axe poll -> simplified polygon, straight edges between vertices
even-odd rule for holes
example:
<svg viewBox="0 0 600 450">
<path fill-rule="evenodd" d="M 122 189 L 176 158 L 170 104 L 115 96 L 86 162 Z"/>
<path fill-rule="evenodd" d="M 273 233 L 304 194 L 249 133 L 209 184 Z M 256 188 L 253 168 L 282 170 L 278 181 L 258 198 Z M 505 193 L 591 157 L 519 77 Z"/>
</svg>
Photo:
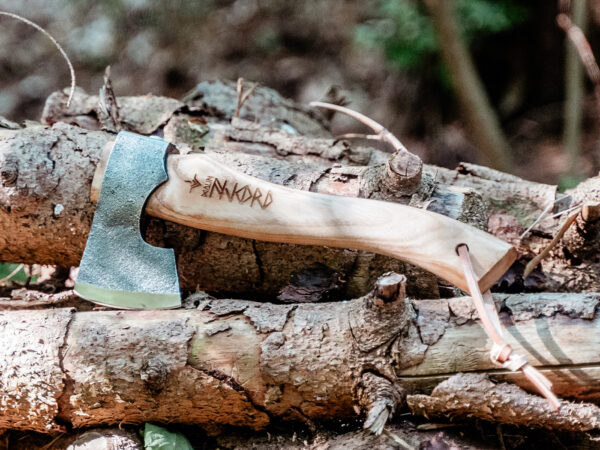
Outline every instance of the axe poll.
<svg viewBox="0 0 600 450">
<path fill-rule="evenodd" d="M 481 230 L 436 213 L 398 204 L 374 200 L 328 195 L 286 188 L 241 173 L 201 153 L 182 155 L 169 151 L 174 148 L 162 139 L 121 132 L 117 137 L 108 158 L 100 162 L 94 178 L 92 192 L 99 192 L 97 207 L 74 291 L 84 298 L 99 303 L 120 308 L 171 308 L 181 304 L 173 249 L 156 248 L 143 241 L 140 231 L 140 220 L 142 213 L 192 227 L 241 237 L 274 242 L 339 247 L 368 251 L 393 257 L 426 269 L 467 292 L 469 288 L 457 252 L 457 246 L 465 245 L 469 248 L 475 276 L 481 290 L 485 292 L 497 281 L 516 259 L 516 250 L 509 244 Z"/>
</svg>

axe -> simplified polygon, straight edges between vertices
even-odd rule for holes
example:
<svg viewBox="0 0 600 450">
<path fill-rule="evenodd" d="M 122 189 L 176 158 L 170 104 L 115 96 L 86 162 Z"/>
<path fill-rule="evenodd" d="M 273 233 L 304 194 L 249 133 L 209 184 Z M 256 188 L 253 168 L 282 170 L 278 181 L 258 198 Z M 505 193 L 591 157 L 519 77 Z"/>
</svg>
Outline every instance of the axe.
<svg viewBox="0 0 600 450">
<path fill-rule="evenodd" d="M 202 154 L 178 155 L 172 145 L 161 139 L 120 131 L 106 162 L 100 162 L 92 185 L 101 185 L 97 206 L 74 290 L 80 297 L 108 306 L 122 308 L 172 308 L 181 305 L 174 250 L 152 246 L 143 240 L 140 229 L 142 213 L 189 226 L 241 237 L 273 242 L 328 246 L 363 250 L 390 256 L 426 269 L 466 291 L 469 289 L 457 251 L 458 246 L 466 245 L 470 252 L 475 277 L 481 291 L 486 292 L 516 260 L 516 250 L 509 244 L 481 230 L 433 212 L 387 202 L 314 193 L 286 188 L 238 172 Z"/>
</svg>

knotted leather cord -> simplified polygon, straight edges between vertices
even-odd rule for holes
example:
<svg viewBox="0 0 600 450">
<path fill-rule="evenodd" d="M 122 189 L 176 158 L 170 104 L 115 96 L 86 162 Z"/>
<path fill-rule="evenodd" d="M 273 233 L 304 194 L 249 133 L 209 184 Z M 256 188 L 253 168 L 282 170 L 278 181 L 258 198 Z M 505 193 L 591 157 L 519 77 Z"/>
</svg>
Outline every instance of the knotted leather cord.
<svg viewBox="0 0 600 450">
<path fill-rule="evenodd" d="M 460 244 L 456 249 L 461 261 L 469 290 L 483 327 L 493 343 L 490 353 L 492 362 L 512 371 L 521 370 L 530 381 L 549 402 L 555 411 L 560 407 L 560 401 L 551 390 L 552 383 L 539 371 L 528 363 L 525 356 L 515 354 L 510 346 L 504 340 L 502 336 L 502 329 L 497 311 L 491 294 L 489 290 L 482 295 L 472 265 L 468 248 L 465 244 Z"/>
</svg>

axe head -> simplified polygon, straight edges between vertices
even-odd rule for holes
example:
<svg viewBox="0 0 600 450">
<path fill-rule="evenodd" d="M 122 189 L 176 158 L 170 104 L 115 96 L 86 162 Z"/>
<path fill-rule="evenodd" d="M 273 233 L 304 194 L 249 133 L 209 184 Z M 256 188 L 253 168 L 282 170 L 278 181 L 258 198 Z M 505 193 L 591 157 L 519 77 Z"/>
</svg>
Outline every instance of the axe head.
<svg viewBox="0 0 600 450">
<path fill-rule="evenodd" d="M 119 308 L 174 308 L 181 304 L 174 250 L 151 246 L 142 239 L 140 222 L 147 197 L 161 184 L 167 180 L 166 159 L 170 144 L 160 139 L 147 137 L 120 131 L 108 160 L 98 202 L 74 289 L 75 293 L 85 299 L 107 306 Z"/>
</svg>

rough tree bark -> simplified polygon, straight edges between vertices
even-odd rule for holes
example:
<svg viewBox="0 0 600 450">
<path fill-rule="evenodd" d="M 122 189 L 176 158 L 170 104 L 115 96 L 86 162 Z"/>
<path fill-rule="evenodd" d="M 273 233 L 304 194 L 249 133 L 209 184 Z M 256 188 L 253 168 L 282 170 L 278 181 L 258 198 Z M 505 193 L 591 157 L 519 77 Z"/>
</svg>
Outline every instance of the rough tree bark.
<svg viewBox="0 0 600 450">
<path fill-rule="evenodd" d="M 190 291 L 198 288 L 224 296 L 234 294 L 259 301 L 216 299 L 201 293 L 190 295 L 184 311 L 92 311 L 68 293 L 46 294 L 19 291 L 0 302 L 0 331 L 4 344 L 0 349 L 0 427 L 51 432 L 73 427 L 152 421 L 198 424 L 215 434 L 224 426 L 241 426 L 259 430 L 280 419 L 304 422 L 351 418 L 363 411 L 366 427 L 378 433 L 393 413 L 406 403 L 416 414 L 459 417 L 472 415 L 502 423 L 519 422 L 497 404 L 507 400 L 517 415 L 529 410 L 529 425 L 576 430 L 597 429 L 599 411 L 595 406 L 567 403 L 553 416 L 537 397 L 515 387 L 486 385 L 488 379 L 455 373 L 475 372 L 530 389 L 523 377 L 500 370 L 489 361 L 488 342 L 469 299 L 427 273 L 389 258 L 357 251 L 263 243 L 195 230 L 156 219 L 148 220 L 146 236 L 151 243 L 175 247 L 183 287 Z M 557 394 L 578 400 L 598 401 L 599 327 L 596 315 L 600 285 L 597 257 L 599 224 L 597 215 L 581 215 L 547 259 L 527 280 L 522 279 L 523 265 L 549 243 L 567 215 L 555 216 L 585 202 L 600 200 L 600 180 L 594 177 L 563 196 L 554 187 L 530 182 L 485 167 L 463 164 L 454 170 L 423 166 L 419 184 L 406 190 L 393 155 L 329 138 L 325 122 L 311 111 L 284 100 L 271 90 L 260 88 L 246 101 L 239 118 L 232 118 L 237 100 L 233 83 L 201 83 L 185 102 L 157 97 L 119 97 L 121 127 L 142 133 L 163 135 L 185 152 L 205 151 L 251 175 L 299 189 L 386 200 L 430 209 L 486 229 L 516 245 L 521 257 L 496 288 L 503 292 L 537 291 L 530 294 L 495 294 L 510 344 L 553 380 Z M 97 108 L 98 98 L 79 91 L 69 110 L 64 109 L 65 94 L 58 93 L 49 98 L 41 125 L 29 123 L 24 129 L 0 122 L 0 259 L 18 262 L 77 265 L 83 249 L 95 207 L 89 196 L 92 176 L 104 146 L 115 136 Z M 476 402 L 448 391 L 455 385 L 490 391 Z M 545 210 L 553 212 L 524 236 L 520 235 Z M 361 297 L 352 301 L 314 304 L 318 301 Z M 377 279 L 390 269 L 407 276 L 393 274 Z M 569 291 L 566 295 L 541 291 Z M 280 304 L 266 303 L 278 296 Z"/>
<path fill-rule="evenodd" d="M 432 400 L 422 395 L 456 372 L 490 373 L 496 381 L 505 380 L 529 388 L 523 376 L 496 369 L 489 359 L 489 343 L 468 298 L 411 301 L 402 297 L 402 284 L 391 296 L 377 297 L 376 293 L 348 302 L 296 305 L 278 305 L 239 300 L 191 298 L 186 311 L 100 311 L 78 312 L 71 308 L 1 312 L 0 387 L 0 428 L 27 429 L 42 432 L 60 431 L 67 423 L 77 428 L 121 423 L 134 424 L 149 422 L 197 424 L 214 434 L 227 424 L 261 430 L 277 419 L 305 422 L 352 418 L 362 411 L 366 413 L 366 426 L 377 431 L 407 398 L 413 412 L 442 415 L 450 409 L 453 417 L 464 417 L 482 410 L 478 416 L 504 423 L 534 425 L 563 430 L 591 430 L 600 426 L 600 407 L 566 402 L 553 414 L 547 402 L 512 385 L 499 394 L 489 389 L 489 380 L 459 377 L 452 386 L 480 384 L 483 391 L 458 387 L 449 393 L 447 384 L 434 389 Z M 565 295 L 498 295 L 510 344 L 553 380 L 555 393 L 579 400 L 598 400 L 600 373 L 600 321 L 595 313 L 600 295 L 580 294 Z M 489 391 L 471 410 L 469 398 L 453 408 L 440 407 L 441 387 L 458 403 L 463 395 L 478 397 L 480 392 Z"/>
</svg>

